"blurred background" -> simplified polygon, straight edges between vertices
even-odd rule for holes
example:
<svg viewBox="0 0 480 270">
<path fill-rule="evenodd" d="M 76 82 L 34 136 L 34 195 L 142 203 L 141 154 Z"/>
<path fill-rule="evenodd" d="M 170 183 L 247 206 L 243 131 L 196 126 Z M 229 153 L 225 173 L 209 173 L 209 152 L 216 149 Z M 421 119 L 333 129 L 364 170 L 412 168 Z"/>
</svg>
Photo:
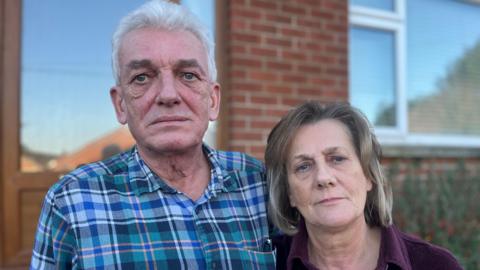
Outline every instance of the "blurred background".
<svg viewBox="0 0 480 270">
<path fill-rule="evenodd" d="M 262 160 L 267 136 L 271 128 L 288 109 L 306 100 L 319 100 L 323 102 L 347 101 L 362 110 L 370 120 L 384 150 L 383 162 L 394 185 L 395 223 L 404 230 L 452 250 L 466 269 L 480 269 L 480 208 L 477 202 L 480 197 L 480 33 L 480 0 L 211 0 L 182 0 L 177 2 L 188 7 L 210 28 L 217 44 L 216 55 L 222 92 L 221 118 L 210 125 L 205 141 L 210 145 L 225 150 L 244 151 Z M 102 159 L 131 147 L 134 143 L 126 127 L 117 123 L 108 92 L 114 82 L 111 67 L 111 36 L 120 18 L 145 1 L 141 0 L 64 1 L 58 0 L 5 0 L 0 3 L 0 223 L 0 269 L 24 268 L 28 264 L 41 203 L 47 189 L 62 174 L 82 164 Z"/>
</svg>

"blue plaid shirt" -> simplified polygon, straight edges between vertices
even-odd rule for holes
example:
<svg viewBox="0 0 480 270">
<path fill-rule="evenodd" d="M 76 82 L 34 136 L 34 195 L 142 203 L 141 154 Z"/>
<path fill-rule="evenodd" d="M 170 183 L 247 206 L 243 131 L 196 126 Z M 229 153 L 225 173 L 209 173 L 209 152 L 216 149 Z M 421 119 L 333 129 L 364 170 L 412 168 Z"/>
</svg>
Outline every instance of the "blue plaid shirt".
<svg viewBox="0 0 480 270">
<path fill-rule="evenodd" d="M 106 160 L 83 166 L 66 175 L 48 190 L 39 221 L 30 269 L 274 269 L 275 257 L 269 244 L 269 227 L 267 221 L 266 206 L 267 196 L 263 165 L 257 160 L 242 153 L 216 151 L 205 146 L 204 151 L 211 164 L 211 180 L 203 195 L 196 202 L 167 185 L 146 166 L 135 148 Z"/>
</svg>

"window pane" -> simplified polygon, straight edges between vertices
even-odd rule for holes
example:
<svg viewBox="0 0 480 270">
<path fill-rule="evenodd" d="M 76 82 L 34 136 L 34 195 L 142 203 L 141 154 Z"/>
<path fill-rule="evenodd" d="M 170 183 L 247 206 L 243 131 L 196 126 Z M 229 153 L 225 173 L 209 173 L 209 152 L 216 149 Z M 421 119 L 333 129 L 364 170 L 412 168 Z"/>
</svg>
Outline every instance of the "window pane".
<svg viewBox="0 0 480 270">
<path fill-rule="evenodd" d="M 409 131 L 417 133 L 480 135 L 480 81 L 480 27 L 478 27 L 480 19 L 480 6 L 460 1 L 414 0 L 407 3 L 408 37 L 407 47 L 408 53 L 407 74 L 408 78 L 407 85 L 409 116 Z M 449 20 L 444 18 L 455 18 Z"/>
<path fill-rule="evenodd" d="M 350 100 L 352 104 L 363 111 L 371 122 L 376 126 L 389 126 L 391 127 L 396 125 L 396 117 L 394 67 L 394 36 L 393 32 L 384 31 L 358 27 L 351 27 L 350 32 L 350 50 L 349 55 L 350 61 L 349 65 L 350 75 Z"/>
<path fill-rule="evenodd" d="M 350 4 L 361 6 L 389 11 L 394 11 L 394 0 L 350 0 Z"/>
<path fill-rule="evenodd" d="M 114 83 L 110 65 L 111 37 L 115 27 L 121 17 L 145 1 L 91 0 L 74 1 L 52 0 L 24 0 L 22 13 L 21 84 L 21 142 L 22 154 L 21 167 L 22 171 L 57 170 L 71 169 L 82 163 L 102 159 L 102 152 L 106 154 L 130 147 L 133 143 L 128 131 L 117 123 L 109 95 L 109 89 Z"/>
</svg>

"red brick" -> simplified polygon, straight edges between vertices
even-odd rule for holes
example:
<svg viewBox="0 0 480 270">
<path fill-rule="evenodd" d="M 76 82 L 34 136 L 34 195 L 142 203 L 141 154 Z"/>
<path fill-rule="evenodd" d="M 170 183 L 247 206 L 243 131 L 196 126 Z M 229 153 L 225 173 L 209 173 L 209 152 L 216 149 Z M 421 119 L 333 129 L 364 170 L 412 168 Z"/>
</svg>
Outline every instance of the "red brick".
<svg viewBox="0 0 480 270">
<path fill-rule="evenodd" d="M 276 10 L 277 8 L 277 1 L 269 1 L 255 0 L 251 0 L 251 6 L 257 8 L 264 10 Z"/>
<path fill-rule="evenodd" d="M 274 81 L 278 79 L 278 75 L 276 73 L 272 72 L 263 72 L 258 71 L 254 72 L 250 72 L 248 76 L 250 78 L 254 80 L 267 81 Z"/>
<path fill-rule="evenodd" d="M 307 57 L 305 53 L 303 52 L 295 52 L 285 51 L 282 53 L 282 57 L 287 60 L 302 60 L 302 61 L 307 59 Z"/>
<path fill-rule="evenodd" d="M 266 91 L 278 94 L 283 94 L 292 93 L 293 91 L 294 90 L 290 87 L 284 86 L 271 85 L 267 85 L 269 86 L 266 86 Z"/>
<path fill-rule="evenodd" d="M 296 83 L 303 83 L 307 81 L 307 80 L 306 76 L 302 75 L 299 75 L 287 74 L 282 76 L 282 80 L 285 82 Z"/>
<path fill-rule="evenodd" d="M 236 58 L 232 60 L 232 65 L 234 66 L 253 67 L 261 67 L 263 62 L 257 59 L 256 59 Z"/>
<path fill-rule="evenodd" d="M 281 10 L 285 12 L 285 13 L 298 15 L 302 16 L 306 14 L 306 9 L 303 7 L 299 5 L 295 6 L 286 4 L 281 7 Z"/>
<path fill-rule="evenodd" d="M 252 97 L 251 100 L 252 103 L 257 104 L 270 104 L 268 105 L 276 104 L 278 103 L 276 97 Z"/>
<path fill-rule="evenodd" d="M 290 39 L 286 39 L 288 38 L 286 37 L 282 38 L 268 38 L 267 37 L 266 42 L 268 45 L 272 45 L 284 47 L 292 47 L 292 43 Z"/>
<path fill-rule="evenodd" d="M 276 57 L 277 55 L 277 50 L 269 48 L 264 48 L 252 47 L 250 50 L 253 55 L 264 56 Z"/>
<path fill-rule="evenodd" d="M 236 17 L 254 19 L 260 19 L 262 15 L 261 14 L 258 9 L 247 9 L 237 8 L 232 10 L 232 17 Z"/>
<path fill-rule="evenodd" d="M 291 24 L 292 20 L 290 16 L 285 15 L 271 14 L 267 14 L 265 17 L 267 21 L 271 21 L 276 23 L 285 24 Z"/>
<path fill-rule="evenodd" d="M 283 28 L 281 31 L 282 34 L 288 37 L 297 37 L 302 38 L 306 36 L 306 32 L 303 30 L 296 29 L 292 28 Z"/>
<path fill-rule="evenodd" d="M 253 116 L 257 116 L 262 114 L 262 110 L 261 109 L 249 108 L 232 108 L 231 110 L 232 114 L 246 115 Z"/>
<path fill-rule="evenodd" d="M 277 122 L 278 121 L 261 121 L 255 120 L 257 121 L 252 121 L 251 126 L 253 128 L 267 129 L 271 129 Z"/>
<path fill-rule="evenodd" d="M 233 33 L 232 35 L 232 39 L 233 39 L 236 41 L 240 41 L 252 43 L 258 44 L 260 40 L 260 38 L 258 35 L 242 33 Z"/>
<path fill-rule="evenodd" d="M 250 25 L 250 29 L 253 31 L 263 32 L 270 33 L 274 34 L 277 33 L 277 28 L 273 25 L 261 24 L 257 23 L 253 23 Z"/>
<path fill-rule="evenodd" d="M 233 140 L 261 140 L 262 138 L 262 137 L 261 133 L 255 132 L 247 132 L 235 131 L 237 132 L 233 132 L 232 137 Z"/>
<path fill-rule="evenodd" d="M 235 81 L 231 83 L 232 88 L 236 91 L 241 90 L 249 92 L 256 91 L 260 91 L 258 90 L 262 89 L 263 85 L 259 83 L 250 83 L 242 81 Z"/>
<path fill-rule="evenodd" d="M 293 68 L 292 64 L 291 64 L 287 62 L 274 61 L 270 61 L 269 63 L 268 61 L 266 65 L 267 69 L 271 69 L 276 71 L 280 70 L 284 70 L 289 71 L 287 70 L 292 70 Z"/>
</svg>

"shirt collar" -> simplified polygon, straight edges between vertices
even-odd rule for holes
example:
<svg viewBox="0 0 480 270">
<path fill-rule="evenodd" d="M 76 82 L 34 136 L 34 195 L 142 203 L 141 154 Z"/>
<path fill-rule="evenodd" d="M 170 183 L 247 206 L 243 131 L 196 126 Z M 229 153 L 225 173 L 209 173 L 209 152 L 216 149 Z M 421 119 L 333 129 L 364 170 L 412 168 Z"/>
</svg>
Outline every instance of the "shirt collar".
<svg viewBox="0 0 480 270">
<path fill-rule="evenodd" d="M 393 264 L 404 270 L 411 270 L 409 258 L 405 247 L 399 233 L 398 229 L 392 225 L 392 226 L 382 228 L 380 252 L 377 265 L 377 269 L 386 269 L 387 264 L 389 265 Z M 292 240 L 291 249 L 287 259 L 287 270 L 291 270 L 295 269 L 295 264 L 301 263 L 308 269 L 317 269 L 309 262 L 308 253 L 308 235 L 304 221 L 302 218 L 299 223 L 299 232 L 293 236 Z"/>
<path fill-rule="evenodd" d="M 293 236 L 292 240 L 291 249 L 287 259 L 287 270 L 292 270 L 296 269 L 296 264 L 301 263 L 307 269 L 318 269 L 309 262 L 308 253 L 308 234 L 306 228 L 305 222 L 304 222 L 303 217 L 299 222 L 298 229 L 300 230 Z"/>
<path fill-rule="evenodd" d="M 388 265 L 393 264 L 397 266 L 403 270 L 411 270 L 410 262 L 406 248 L 403 244 L 403 240 L 401 238 L 400 233 L 395 226 L 391 225 L 391 226 L 382 228 L 381 237 L 381 241 L 380 252 L 378 261 L 377 265 L 383 269 Z"/>
<path fill-rule="evenodd" d="M 144 193 L 160 190 L 165 193 L 173 194 L 178 193 L 178 191 L 167 185 L 163 179 L 162 179 L 151 170 L 141 157 L 136 146 L 131 151 L 131 158 L 127 160 L 128 166 L 128 176 L 133 192 L 138 196 Z M 238 187 L 237 182 L 233 178 L 222 166 L 218 159 L 217 151 L 203 143 L 202 148 L 203 152 L 207 158 L 211 166 L 211 180 L 207 188 L 208 197 L 214 196 L 219 192 L 227 192 L 235 189 Z"/>
</svg>

